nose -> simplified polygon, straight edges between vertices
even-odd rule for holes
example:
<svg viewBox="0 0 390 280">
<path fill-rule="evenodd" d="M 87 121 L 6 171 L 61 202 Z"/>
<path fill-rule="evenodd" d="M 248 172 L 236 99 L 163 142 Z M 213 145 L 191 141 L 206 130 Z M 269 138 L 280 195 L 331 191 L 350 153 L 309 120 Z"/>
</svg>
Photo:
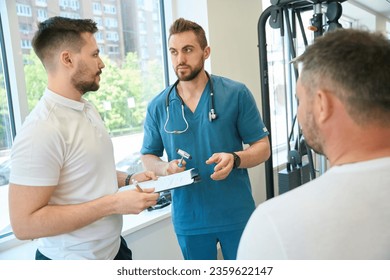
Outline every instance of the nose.
<svg viewBox="0 0 390 280">
<path fill-rule="evenodd" d="M 102 59 L 99 57 L 100 61 L 99 62 L 99 68 L 101 69 L 105 68 L 105 65 Z"/>
<path fill-rule="evenodd" d="M 179 52 L 177 56 L 177 60 L 178 64 L 184 64 L 186 61 L 186 57 L 184 53 L 180 52 Z"/>
</svg>

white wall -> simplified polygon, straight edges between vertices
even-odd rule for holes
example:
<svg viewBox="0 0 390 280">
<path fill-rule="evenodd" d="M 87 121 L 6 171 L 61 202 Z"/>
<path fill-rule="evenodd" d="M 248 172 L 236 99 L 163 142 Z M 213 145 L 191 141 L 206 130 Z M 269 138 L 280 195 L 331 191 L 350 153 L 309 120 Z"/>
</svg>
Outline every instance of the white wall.
<svg viewBox="0 0 390 280">
<path fill-rule="evenodd" d="M 209 31 L 209 44 L 211 48 L 211 63 L 212 73 L 230 78 L 242 82 L 247 85 L 252 92 L 256 100 L 259 109 L 261 110 L 260 71 L 258 49 L 257 23 L 262 11 L 262 7 L 261 0 L 207 0 Z M 259 166 L 249 169 L 253 192 L 257 204 L 266 200 L 264 163 Z"/>
</svg>

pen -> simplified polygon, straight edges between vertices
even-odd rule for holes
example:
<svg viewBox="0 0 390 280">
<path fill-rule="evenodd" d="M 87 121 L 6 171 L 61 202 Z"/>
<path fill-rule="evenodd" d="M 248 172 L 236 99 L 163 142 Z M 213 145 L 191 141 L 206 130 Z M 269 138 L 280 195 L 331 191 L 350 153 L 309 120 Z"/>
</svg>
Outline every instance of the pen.
<svg viewBox="0 0 390 280">
<path fill-rule="evenodd" d="M 135 186 L 139 192 L 143 192 L 143 189 L 138 185 L 138 181 L 134 179 L 132 179 L 133 185 L 135 185 Z"/>
</svg>

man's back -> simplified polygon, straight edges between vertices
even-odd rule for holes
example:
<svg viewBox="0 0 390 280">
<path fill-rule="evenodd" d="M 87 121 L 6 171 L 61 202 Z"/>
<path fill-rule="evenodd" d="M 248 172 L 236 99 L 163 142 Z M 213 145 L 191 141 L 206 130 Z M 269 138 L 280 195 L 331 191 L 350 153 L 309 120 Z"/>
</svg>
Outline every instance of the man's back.
<svg viewBox="0 0 390 280">
<path fill-rule="evenodd" d="M 258 207 L 248 223 L 242 237 L 238 253 L 238 259 L 384 259 L 390 259 L 390 197 L 390 156 L 379 159 L 333 167 L 316 180 L 280 196 L 276 199 L 271 199 Z"/>
</svg>

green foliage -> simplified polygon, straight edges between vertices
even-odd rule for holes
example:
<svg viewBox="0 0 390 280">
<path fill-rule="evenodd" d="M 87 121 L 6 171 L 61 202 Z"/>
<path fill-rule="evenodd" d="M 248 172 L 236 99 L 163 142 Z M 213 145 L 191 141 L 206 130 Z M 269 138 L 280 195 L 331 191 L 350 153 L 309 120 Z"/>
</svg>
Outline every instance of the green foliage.
<svg viewBox="0 0 390 280">
<path fill-rule="evenodd" d="M 94 92 L 90 92 L 85 95 L 85 98 L 92 102 L 96 107 L 103 119 L 107 128 L 112 135 L 125 134 L 142 131 L 142 124 L 145 116 L 147 103 L 151 98 L 162 90 L 163 86 L 163 73 L 162 66 L 156 62 L 150 62 L 142 72 L 141 70 L 139 60 L 136 53 L 128 53 L 124 61 L 120 67 L 105 57 L 102 58 L 105 64 L 101 78 L 99 91 Z M 25 57 L 25 68 L 26 84 L 29 108 L 31 110 L 36 104 L 42 95 L 47 84 L 47 76 L 44 68 L 39 60 L 33 52 Z M 110 109 L 105 108 L 104 104 L 111 104 Z"/>
<path fill-rule="evenodd" d="M 41 62 L 34 52 L 32 52 L 28 55 L 24 55 L 24 60 L 25 64 L 24 69 L 26 84 L 26 88 L 28 101 L 28 105 L 30 112 L 34 108 L 41 97 L 42 96 L 47 84 L 47 76 L 46 71 L 43 66 Z"/>
</svg>

